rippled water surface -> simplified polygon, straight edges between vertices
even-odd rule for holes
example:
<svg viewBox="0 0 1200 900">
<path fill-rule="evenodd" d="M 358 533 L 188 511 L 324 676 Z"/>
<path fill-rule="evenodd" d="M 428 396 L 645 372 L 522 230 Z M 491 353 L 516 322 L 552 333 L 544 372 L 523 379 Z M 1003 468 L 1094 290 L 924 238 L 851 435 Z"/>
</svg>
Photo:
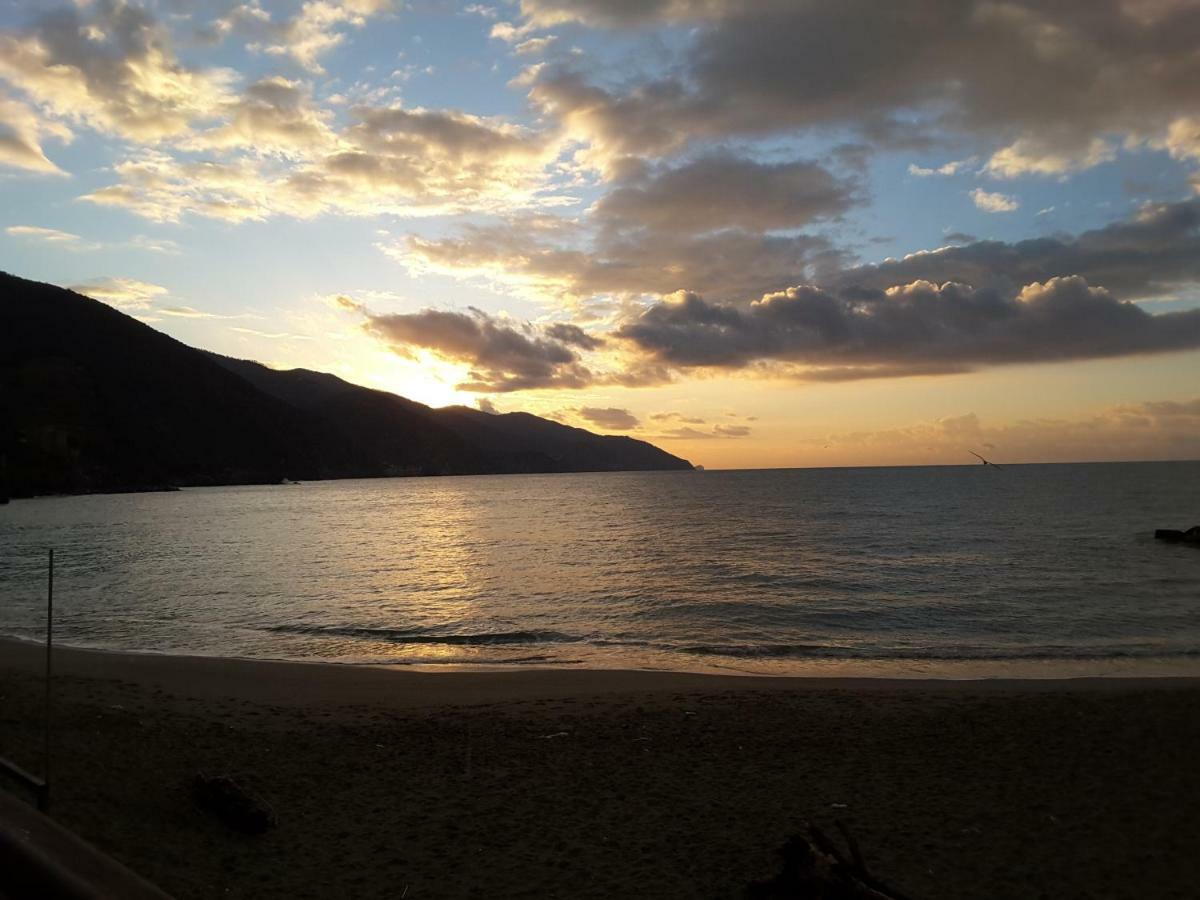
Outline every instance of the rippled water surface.
<svg viewBox="0 0 1200 900">
<path fill-rule="evenodd" d="M 290 486 L 193 489 L 175 493 L 36 499 L 0 506 L 0 633 L 34 638 L 43 626 L 46 546 L 56 548 L 57 639 L 81 646 L 235 656 L 426 664 L 563 664 L 812 673 L 1123 674 L 1200 670 L 1200 549 L 1155 542 L 1153 529 L 1200 524 L 1200 462 L 1048 466 L 634 473 L 341 481 Z"/>
</svg>

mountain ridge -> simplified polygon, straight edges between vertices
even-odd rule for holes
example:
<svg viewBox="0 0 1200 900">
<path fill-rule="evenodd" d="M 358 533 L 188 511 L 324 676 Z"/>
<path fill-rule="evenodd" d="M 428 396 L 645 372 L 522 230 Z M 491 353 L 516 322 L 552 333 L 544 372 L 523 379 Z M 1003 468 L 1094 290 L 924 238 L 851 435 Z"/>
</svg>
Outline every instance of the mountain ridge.
<svg viewBox="0 0 1200 900">
<path fill-rule="evenodd" d="M 691 464 L 646 442 L 623 436 L 600 435 L 524 413 L 491 414 L 465 407 L 434 409 L 401 396 L 353 384 L 331 374 L 304 369 L 279 370 L 188 346 L 100 302 L 66 289 L 0 272 L 0 495 L 25 496 L 334 478 L 550 472 L 691 469 Z"/>
</svg>

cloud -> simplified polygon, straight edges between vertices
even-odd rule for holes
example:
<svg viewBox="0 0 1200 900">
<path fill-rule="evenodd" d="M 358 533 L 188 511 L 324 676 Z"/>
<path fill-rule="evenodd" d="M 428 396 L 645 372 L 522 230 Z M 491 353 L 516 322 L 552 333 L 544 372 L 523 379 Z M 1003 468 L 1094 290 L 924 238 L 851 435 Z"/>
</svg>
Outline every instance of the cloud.
<svg viewBox="0 0 1200 900">
<path fill-rule="evenodd" d="M 64 141 L 70 141 L 71 132 L 64 126 L 46 121 L 28 106 L 0 92 L 0 165 L 12 167 L 37 173 L 64 175 L 66 174 L 46 156 L 42 146 L 43 136 L 49 136 Z"/>
<path fill-rule="evenodd" d="M 245 88 L 239 97 L 229 99 L 219 111 L 226 120 L 222 125 L 195 134 L 180 144 L 184 149 L 194 151 L 215 151 L 243 149 L 262 155 L 276 154 L 281 156 L 306 158 L 333 151 L 338 146 L 338 140 L 330 125 L 332 114 L 314 106 L 310 89 L 300 83 L 276 76 L 259 79 Z"/>
<path fill-rule="evenodd" d="M 257 155 L 272 153 L 285 158 L 282 163 L 244 155 L 224 159 L 184 160 L 158 150 L 146 150 L 113 166 L 119 181 L 82 197 L 89 202 L 122 207 L 152 220 L 174 222 L 189 214 L 237 222 L 283 215 L 305 219 L 328 212 L 367 216 L 386 214 L 406 216 L 498 211 L 536 205 L 547 178 L 545 170 L 558 152 L 552 141 L 509 124 L 454 111 L 360 106 L 351 110 L 351 124 L 338 135 L 329 130 L 323 114 L 310 107 L 307 89 L 281 79 L 267 79 L 249 87 L 247 96 L 222 107 L 234 117 L 223 126 L 198 134 L 184 145 L 197 149 L 254 149 Z"/>
<path fill-rule="evenodd" d="M 582 418 L 591 424 L 610 431 L 628 431 L 638 428 L 640 424 L 639 419 L 627 409 L 617 408 L 582 407 L 573 411 Z"/>
<path fill-rule="evenodd" d="M 665 383 L 680 369 L 713 368 L 823 381 L 952 373 L 995 365 L 1166 352 L 1196 347 L 1199 311 L 1153 315 L 1123 300 L 1155 297 L 1200 280 L 1200 199 L 1173 204 L 1147 205 L 1129 219 L 1081 234 L 1008 243 L 952 237 L 965 243 L 871 265 L 838 269 L 816 249 L 795 266 L 748 265 L 744 246 L 721 245 L 727 234 L 664 239 L 656 232 L 638 228 L 639 242 L 605 234 L 592 246 L 565 247 L 552 241 L 562 230 L 553 216 L 518 225 L 468 227 L 461 238 L 430 242 L 410 241 L 408 252 L 445 271 L 487 273 L 578 297 L 625 291 L 648 294 L 667 285 L 707 280 L 725 293 L 709 297 L 683 290 L 649 306 L 625 304 L 606 357 L 616 368 L 590 370 L 593 383 L 637 385 Z M 806 265 L 824 273 L 820 281 L 785 290 L 768 289 L 752 304 L 741 291 L 756 278 L 763 284 Z M 678 240 L 695 251 L 688 266 L 665 270 L 663 248 Z M 574 331 L 556 335 L 581 347 Z"/>
<path fill-rule="evenodd" d="M 955 175 L 974 162 L 974 158 L 966 159 L 948 162 L 940 166 L 927 168 L 912 164 L 908 165 L 908 173 L 918 177 L 949 176 Z"/>
<path fill-rule="evenodd" d="M 547 336 L 564 344 L 580 348 L 584 350 L 597 350 L 605 344 L 604 340 L 588 333 L 577 325 L 566 323 L 554 323 L 543 329 Z"/>
<path fill-rule="evenodd" d="M 870 0 L 800 3 L 777 0 L 748 4 L 734 0 L 680 0 L 614 4 L 598 0 L 535 0 L 521 4 L 528 26 L 548 27 L 570 21 L 609 27 L 679 27 L 689 37 L 671 64 L 613 83 L 594 76 L 579 62 L 545 67 L 530 78 L 531 99 L 602 156 L 672 153 L 694 141 L 778 134 L 797 129 L 852 130 L 877 146 L 921 145 L 966 136 L 984 146 L 1005 148 L 994 162 L 996 172 L 1070 170 L 1096 164 L 1109 153 L 1095 142 L 1114 136 L 1135 141 L 1160 140 L 1180 112 L 1200 102 L 1200 60 L 1194 54 L 1194 36 L 1200 29 L 1200 7 L 1189 0 L 1163 0 L 1149 16 L 1142 5 L 1108 0 L 1066 0 L 1061 3 L 923 0 L 882 6 Z"/>
<path fill-rule="evenodd" d="M 846 211 L 855 203 L 858 185 L 849 179 L 841 179 L 816 162 L 802 160 L 779 163 L 763 163 L 726 154 L 705 156 L 672 168 L 639 167 L 597 203 L 594 217 L 606 228 L 646 228 L 654 230 L 696 233 L 732 228 L 761 231 L 797 228 Z"/>
<path fill-rule="evenodd" d="M 615 0 L 521 0 L 521 13 L 533 27 L 546 27 L 575 22 L 593 26 L 625 28 L 656 23 L 721 17 L 730 7 L 728 0 Z M 763 6 L 776 5 L 778 0 L 769 0 Z"/>
<path fill-rule="evenodd" d="M 1070 141 L 1052 141 L 1042 136 L 1037 138 L 1022 138 L 992 154 L 985 168 L 988 174 L 1000 178 L 1015 178 L 1026 174 L 1049 175 L 1059 175 L 1090 168 L 1115 159 L 1116 151 L 1110 143 L 1098 137 L 1081 147 L 1072 147 Z M 1068 150 L 1058 149 L 1065 144 Z"/>
<path fill-rule="evenodd" d="M 557 37 L 553 36 L 544 36 L 546 37 L 530 38 L 519 43 L 513 48 L 515 53 L 519 55 L 535 55 L 543 53 L 547 50 L 557 41 Z"/>
<path fill-rule="evenodd" d="M 733 439 L 747 437 L 751 435 L 751 429 L 746 426 L 716 424 L 706 431 L 688 426 L 674 428 L 655 436 L 655 440 L 690 440 Z"/>
<path fill-rule="evenodd" d="M 127 277 L 103 277 L 70 286 L 69 289 L 101 301 L 120 309 L 146 309 L 157 299 L 167 294 L 167 288 L 159 285 Z"/>
<path fill-rule="evenodd" d="M 1020 204 L 1015 198 L 1001 193 L 989 192 L 979 188 L 971 190 L 970 195 L 976 207 L 985 212 L 992 213 L 1010 212 L 1018 209 Z"/>
<path fill-rule="evenodd" d="M 467 364 L 471 368 L 467 378 L 457 387 L 461 390 L 480 392 L 503 392 L 541 388 L 577 388 L 586 386 L 592 381 L 593 375 L 581 362 L 576 349 L 535 326 L 511 324 L 475 309 L 463 312 L 428 309 L 408 314 L 373 314 L 363 308 L 365 330 L 399 354 L 409 356 L 413 347 L 427 350 L 444 359 Z"/>
<path fill-rule="evenodd" d="M 1200 197 L 1177 203 L 1144 205 L 1130 218 L 1075 236 L 1058 236 L 1013 242 L 983 241 L 911 254 L 903 258 L 850 268 L 828 280 L 837 289 L 854 288 L 882 289 L 919 280 L 941 283 L 951 281 L 1014 292 L 1024 285 L 1066 275 L 1080 275 L 1093 285 L 1100 285 L 1127 299 L 1153 297 L 1185 284 L 1200 283 Z"/>
<path fill-rule="evenodd" d="M 316 73 L 324 72 L 319 62 L 320 58 L 344 42 L 345 36 L 342 26 L 362 28 L 369 17 L 394 8 L 393 0 L 306 0 L 297 15 L 269 29 L 270 40 L 255 46 L 268 54 L 290 57 L 306 69 Z"/>
<path fill-rule="evenodd" d="M 738 370 L 764 363 L 790 364 L 796 377 L 818 380 L 838 380 L 963 372 L 986 366 L 1125 356 L 1200 348 L 1200 310 L 1153 315 L 1074 275 L 1031 284 L 1012 295 L 953 283 L 938 285 L 922 281 L 878 291 L 856 290 L 840 295 L 807 285 L 766 295 L 748 308 L 710 303 L 695 294 L 682 293 L 651 307 L 616 331 L 616 336 L 628 340 L 660 364 L 683 368 L 704 367 Z"/>
<path fill-rule="evenodd" d="M 679 231 L 601 230 L 593 235 L 555 217 L 533 219 L 511 217 L 496 224 L 463 226 L 453 238 L 429 239 L 413 236 L 382 249 L 414 272 L 437 272 L 463 277 L 482 277 L 532 289 L 542 294 L 567 299 L 626 294 L 665 294 L 688 286 L 714 297 L 733 298 L 757 295 L 780 285 L 808 279 L 833 265 L 839 258 L 828 240 L 818 236 L 765 234 L 737 229 L 694 235 Z"/>
<path fill-rule="evenodd" d="M 175 306 L 173 307 L 159 307 L 155 309 L 158 314 L 172 317 L 194 319 L 222 319 L 226 320 L 247 319 L 256 319 L 261 317 L 257 315 L 248 313 L 240 314 L 220 314 L 199 310 L 189 306 Z"/>
<path fill-rule="evenodd" d="M 36 226 L 15 225 L 6 227 L 5 231 L 9 236 L 29 238 L 49 243 L 70 246 L 78 246 L 83 242 L 79 235 L 67 232 Z"/>
<path fill-rule="evenodd" d="M 117 0 L 97 0 L 89 5 L 43 13 L 26 32 L 0 33 L 0 76 L 54 116 L 134 141 L 151 142 L 186 133 L 193 123 L 212 117 L 212 111 L 226 101 L 233 73 L 223 69 L 192 69 L 179 62 L 166 31 L 146 10 Z"/>
<path fill-rule="evenodd" d="M 702 418 L 686 416 L 677 412 L 653 413 L 649 418 L 653 421 L 658 421 L 662 422 L 671 421 L 677 421 L 686 424 L 706 424 L 706 420 Z"/>
<path fill-rule="evenodd" d="M 531 290 L 555 300 L 624 295 L 663 295 L 688 289 L 710 300 L 746 302 L 789 285 L 815 283 L 840 291 L 858 287 L 879 290 L 916 281 L 955 282 L 1014 293 L 1025 285 L 1075 274 L 1128 300 L 1153 297 L 1200 281 L 1200 197 L 1172 204 L 1146 204 L 1129 218 L 1075 236 L 1061 235 L 1014 242 L 980 241 L 960 232 L 946 236 L 953 245 L 867 265 L 843 268 L 841 256 L 825 238 L 803 235 L 762 234 L 740 230 L 693 235 L 646 228 L 608 227 L 598 207 L 592 230 L 554 216 L 507 219 L 497 224 L 464 226 L 455 237 L 431 239 L 411 237 L 383 249 L 414 272 L 432 271 L 465 277 L 482 277 Z"/>
<path fill-rule="evenodd" d="M 493 225 L 467 224 L 454 236 L 435 239 L 413 237 L 384 247 L 388 253 L 414 271 L 431 270 L 465 277 L 480 276 L 531 288 L 553 296 L 571 298 L 629 294 L 661 294 L 689 288 L 716 297 L 754 296 L 781 285 L 806 280 L 835 265 L 840 259 L 827 238 L 810 234 L 780 233 L 841 214 L 857 201 L 860 187 L 856 179 L 838 176 L 809 159 L 770 163 L 716 153 L 673 166 L 650 166 L 626 160 L 612 190 L 600 199 L 580 223 L 550 216 L 511 217 Z"/>
<path fill-rule="evenodd" d="M 171 240 L 138 235 L 125 242 L 104 243 L 87 240 L 73 233 L 37 226 L 16 225 L 4 228 L 10 236 L 45 242 L 74 251 L 93 251 L 106 248 L 128 248 L 166 254 L 177 254 L 181 251 L 177 243 Z"/>
<path fill-rule="evenodd" d="M 968 244 L 977 242 L 978 238 L 971 234 L 959 231 L 950 231 L 945 234 L 945 239 L 948 243 L 955 244 Z"/>
<path fill-rule="evenodd" d="M 268 332 L 241 326 L 231 326 L 230 330 L 238 333 L 271 340 L 290 340 L 311 341 L 313 338 L 307 335 L 301 335 L 288 332 Z"/>
<path fill-rule="evenodd" d="M 1200 161 L 1200 116 L 1185 116 L 1177 119 L 1171 123 L 1164 141 L 1165 148 L 1174 159 Z"/>
</svg>

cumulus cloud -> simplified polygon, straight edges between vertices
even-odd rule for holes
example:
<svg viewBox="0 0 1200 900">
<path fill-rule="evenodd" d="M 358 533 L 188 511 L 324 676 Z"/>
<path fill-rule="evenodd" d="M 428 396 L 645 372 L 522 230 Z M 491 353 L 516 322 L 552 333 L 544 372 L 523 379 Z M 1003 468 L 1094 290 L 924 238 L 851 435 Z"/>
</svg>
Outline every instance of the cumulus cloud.
<svg viewBox="0 0 1200 900">
<path fill-rule="evenodd" d="M 997 192 L 989 192 L 979 188 L 971 190 L 970 195 L 976 207 L 985 212 L 994 213 L 1011 212 L 1019 209 L 1019 202 L 1013 197 Z"/>
<path fill-rule="evenodd" d="M 442 358 L 467 364 L 471 370 L 459 389 L 478 392 L 503 392 L 540 388 L 575 388 L 587 386 L 594 376 L 582 363 L 576 349 L 533 325 L 509 323 L 474 308 L 464 312 L 429 309 L 407 314 L 373 314 L 360 307 L 365 319 L 365 329 L 401 355 L 411 355 L 413 347 L 427 350 Z"/>
<path fill-rule="evenodd" d="M 201 132 L 184 143 L 192 149 L 246 149 L 254 153 L 191 161 L 160 150 L 144 150 L 112 167 L 119 181 L 82 197 L 85 201 L 124 208 L 152 220 L 175 222 L 188 214 L 237 222 L 281 215 L 307 219 L 325 212 L 372 216 L 387 213 L 409 216 L 506 210 L 535 204 L 556 149 L 543 138 L 514 126 L 448 110 L 357 107 L 351 111 L 352 124 L 339 135 L 328 129 L 325 116 L 308 105 L 308 91 L 284 79 L 267 79 L 252 85 L 245 97 L 226 106 L 234 115 L 227 125 Z M 259 158 L 265 153 L 287 158 L 281 161 Z"/>
<path fill-rule="evenodd" d="M 339 142 L 330 125 L 331 114 L 315 106 L 310 89 L 298 82 L 277 75 L 260 79 L 246 87 L 240 96 L 229 99 L 220 110 L 225 121 L 220 125 L 195 134 L 182 143 L 183 149 L 199 151 L 215 151 L 243 149 L 259 154 L 275 154 L 291 157 L 309 157 L 334 150 Z"/>
<path fill-rule="evenodd" d="M 89 202 L 122 207 L 156 221 L 176 221 L 188 214 L 237 222 L 280 215 L 306 219 L 327 212 L 372 216 L 384 213 L 407 216 L 496 211 L 535 205 L 557 148 L 551 140 L 509 124 L 455 111 L 360 106 L 350 110 L 351 124 L 340 134 L 329 130 L 326 115 L 312 108 L 307 88 L 276 77 L 254 83 L 243 98 L 225 105 L 233 118 L 223 126 L 199 133 L 183 145 L 195 149 L 245 149 L 254 153 L 192 161 L 158 150 L 144 150 L 113 167 L 119 181 L 82 197 Z M 281 161 L 258 158 L 265 153 L 287 158 Z"/>
<path fill-rule="evenodd" d="M 1014 292 L 1026 284 L 1046 281 L 1057 276 L 1080 275 L 1093 285 L 1102 285 L 1124 299 L 1155 297 L 1182 285 L 1200 282 L 1200 197 L 1177 203 L 1144 205 L 1133 217 L 1073 236 L 1038 238 L 1015 242 L 977 241 L 847 269 L 829 281 L 837 288 L 862 287 L 876 290 L 920 280 L 942 283 L 950 281 Z"/>
<path fill-rule="evenodd" d="M 439 239 L 409 238 L 384 249 L 413 271 L 433 271 L 466 277 L 480 276 L 528 288 L 552 297 L 585 298 L 619 295 L 662 295 L 688 289 L 711 301 L 746 302 L 790 284 L 816 283 L 840 292 L 850 288 L 881 290 L 918 281 L 955 282 L 1014 294 L 1025 285 L 1076 274 L 1124 299 L 1148 299 L 1200 281 L 1200 202 L 1199 198 L 1171 204 L 1147 204 L 1127 219 L 1074 236 L 1064 235 L 1015 242 L 981 241 L 961 232 L 946 236 L 950 246 L 872 264 L 844 268 L 841 256 L 825 238 L 802 235 L 763 234 L 738 230 L 692 235 L 660 230 L 608 227 L 601 217 L 594 232 L 553 216 L 505 220 L 497 224 L 465 226 L 456 236 Z"/>
<path fill-rule="evenodd" d="M 610 431 L 627 431 L 639 428 L 640 420 L 627 409 L 619 408 L 582 407 L 573 411 L 591 424 Z"/>
<path fill-rule="evenodd" d="M 290 57 L 302 66 L 316 73 L 324 72 L 318 59 L 345 42 L 344 27 L 362 28 L 370 17 L 394 8 L 394 0 L 305 0 L 296 16 L 266 28 L 268 40 L 253 46 L 269 54 Z"/>
<path fill-rule="evenodd" d="M 1000 178 L 1015 178 L 1026 174 L 1049 175 L 1058 175 L 1090 168 L 1115 159 L 1116 150 L 1110 143 L 1102 138 L 1096 137 L 1083 146 L 1073 146 L 1069 140 L 1053 141 L 1043 135 L 1036 138 L 1023 137 L 992 154 L 985 168 L 988 174 Z"/>
<path fill-rule="evenodd" d="M 953 283 L 938 285 L 922 281 L 878 291 L 856 290 L 839 295 L 809 285 L 769 294 L 748 308 L 710 303 L 695 294 L 683 293 L 649 308 L 616 332 L 666 366 L 742 369 L 764 362 L 792 364 L 798 378 L 836 380 L 961 372 L 993 365 L 1099 358 L 1200 348 L 1200 310 L 1153 315 L 1074 275 L 1031 284 L 1012 295 Z"/>
<path fill-rule="evenodd" d="M 673 0 L 615 4 L 599 0 L 532 0 L 522 5 L 527 25 L 547 27 L 569 21 L 616 27 L 683 25 L 691 37 L 676 66 L 613 86 L 592 78 L 585 69 L 560 65 L 543 68 L 531 78 L 531 99 L 604 156 L 671 153 L 692 140 L 764 135 L 799 128 L 855 129 L 875 143 L 898 146 L 960 135 L 1005 148 L 993 162 L 996 173 L 1067 171 L 1096 164 L 1111 152 L 1100 141 L 1111 135 L 1137 141 L 1160 139 L 1181 110 L 1200 101 L 1200 61 L 1194 54 L 1194 37 L 1200 28 L 1200 7 L 1189 0 L 1164 0 L 1150 17 L 1139 4 L 1104 0 L 1068 0 L 1060 3 L 927 0 L 883 5 L 866 0 L 799 3 L 777 0 L 748 4 L 731 0 Z"/>
<path fill-rule="evenodd" d="M 123 310 L 137 310 L 147 308 L 157 299 L 169 293 L 165 287 L 155 284 L 127 277 L 103 277 L 70 286 L 70 289 Z"/>
<path fill-rule="evenodd" d="M 146 10 L 117 0 L 100 0 L 74 8 L 61 8 L 41 15 L 28 31 L 0 33 L 0 76 L 30 99 L 59 118 L 136 141 L 155 141 L 185 133 L 193 123 L 210 118 L 214 109 L 226 101 L 233 73 L 223 69 L 193 69 L 179 62 L 166 30 Z"/>
</svg>

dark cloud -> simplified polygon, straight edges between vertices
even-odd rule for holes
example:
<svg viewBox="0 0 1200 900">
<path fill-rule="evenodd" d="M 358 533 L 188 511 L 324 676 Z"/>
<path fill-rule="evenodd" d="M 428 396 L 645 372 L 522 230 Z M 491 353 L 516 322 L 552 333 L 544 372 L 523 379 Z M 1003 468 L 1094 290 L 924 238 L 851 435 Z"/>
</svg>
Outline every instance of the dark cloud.
<svg viewBox="0 0 1200 900">
<path fill-rule="evenodd" d="M 958 231 L 952 231 L 945 234 L 945 239 L 948 243 L 955 244 L 969 244 L 979 242 L 976 236 L 969 233 Z"/>
<path fill-rule="evenodd" d="M 562 343 L 589 351 L 598 349 L 605 344 L 604 340 L 589 334 L 577 325 L 566 323 L 555 323 L 548 326 L 543 330 L 547 336 Z"/>
<path fill-rule="evenodd" d="M 608 155 L 668 153 L 693 139 L 764 135 L 801 128 L 853 129 L 874 145 L 911 143 L 948 133 L 969 134 L 1002 146 L 989 163 L 996 174 L 1053 173 L 1091 165 L 1111 157 L 1108 136 L 1160 139 L 1183 109 L 1194 109 L 1200 100 L 1200 58 L 1195 55 L 1196 34 L 1200 34 L 1200 6 L 1190 0 L 1062 0 L 1050 4 L 1034 0 L 922 0 L 884 5 L 870 0 L 821 0 L 817 2 L 702 0 L 610 4 L 605 0 L 535 0 L 522 5 L 533 23 L 548 24 L 570 20 L 617 26 L 683 24 L 691 27 L 691 41 L 666 74 L 632 79 L 618 89 L 601 85 L 576 68 L 548 67 L 532 80 L 532 99 Z"/>
<path fill-rule="evenodd" d="M 676 421 L 681 423 L 694 425 L 699 424 L 705 424 L 707 421 L 702 418 L 686 416 L 677 412 L 667 412 L 665 413 L 655 413 L 650 416 L 651 421 Z"/>
<path fill-rule="evenodd" d="M 841 295 L 808 285 L 769 295 L 747 308 L 710 303 L 695 294 L 684 294 L 650 308 L 616 332 L 660 363 L 673 366 L 742 369 L 765 361 L 805 367 L 800 377 L 836 380 L 964 371 L 984 366 L 1121 356 L 1200 348 L 1200 310 L 1153 315 L 1074 275 L 1028 285 L 1015 294 L 951 283 L 940 286 L 922 281 L 883 290 L 858 289 Z"/>
<path fill-rule="evenodd" d="M 712 155 L 673 168 L 643 169 L 628 177 L 597 203 L 595 217 L 603 227 L 616 229 L 645 228 L 653 230 L 698 233 L 730 228 L 763 231 L 796 228 L 845 211 L 855 202 L 857 185 L 849 179 L 841 179 L 816 162 L 763 163 L 729 155 Z"/>
<path fill-rule="evenodd" d="M 1200 347 L 1200 310 L 1154 315 L 1124 300 L 1153 297 L 1200 280 L 1200 202 L 1199 198 L 1174 204 L 1145 206 L 1132 218 L 1081 234 L 1015 242 L 980 241 L 847 269 L 816 265 L 799 253 L 792 267 L 768 253 L 757 266 L 747 266 L 757 245 L 747 234 L 731 242 L 729 233 L 674 238 L 643 229 L 641 241 L 609 235 L 602 240 L 605 256 L 553 246 L 548 237 L 556 232 L 544 222 L 526 230 L 476 227 L 464 241 L 425 245 L 425 257 L 477 269 L 519 261 L 518 276 L 579 295 L 664 292 L 669 284 L 706 282 L 716 287 L 712 297 L 686 291 L 627 316 L 615 333 L 630 350 L 618 370 L 588 374 L 593 383 L 639 386 L 667 383 L 683 368 L 764 369 L 822 381 L 953 373 L 993 365 L 1156 353 Z M 822 271 L 826 276 L 795 288 L 765 291 L 758 302 L 747 302 L 746 284 L 770 284 L 798 267 Z M 540 332 L 566 352 L 595 349 L 598 339 L 574 325 L 558 325 Z M 663 247 L 690 247 L 686 267 L 664 267 Z"/>
<path fill-rule="evenodd" d="M 530 325 L 513 325 L 494 318 L 481 311 L 454 312 L 429 309 L 409 314 L 376 315 L 365 311 L 367 331 L 400 353 L 408 354 L 413 347 L 427 349 L 444 358 L 469 364 L 472 368 L 469 379 L 458 387 L 463 390 L 483 392 L 502 392 L 540 388 L 579 388 L 591 383 L 592 376 L 571 347 Z"/>
<path fill-rule="evenodd" d="M 912 254 L 902 259 L 849 269 L 830 281 L 839 289 L 858 287 L 881 289 L 922 279 L 939 283 L 951 281 L 1010 290 L 1058 276 L 1080 275 L 1091 284 L 1104 286 L 1124 298 L 1141 298 L 1163 293 L 1178 285 L 1200 281 L 1200 197 L 1181 202 L 1145 206 L 1135 217 L 1078 235 L 1030 239 L 1014 243 L 979 241 L 965 245 Z"/>
<path fill-rule="evenodd" d="M 637 428 L 640 424 L 638 418 L 626 409 L 620 408 L 613 408 L 583 407 L 576 410 L 577 414 L 590 423 L 607 430 L 618 431 L 628 431 Z"/>
<path fill-rule="evenodd" d="M 702 440 L 706 439 L 739 438 L 746 437 L 751 434 L 751 428 L 744 426 L 736 426 L 717 424 L 707 431 L 688 426 L 671 429 L 661 435 L 657 436 L 658 439 Z"/>
</svg>

